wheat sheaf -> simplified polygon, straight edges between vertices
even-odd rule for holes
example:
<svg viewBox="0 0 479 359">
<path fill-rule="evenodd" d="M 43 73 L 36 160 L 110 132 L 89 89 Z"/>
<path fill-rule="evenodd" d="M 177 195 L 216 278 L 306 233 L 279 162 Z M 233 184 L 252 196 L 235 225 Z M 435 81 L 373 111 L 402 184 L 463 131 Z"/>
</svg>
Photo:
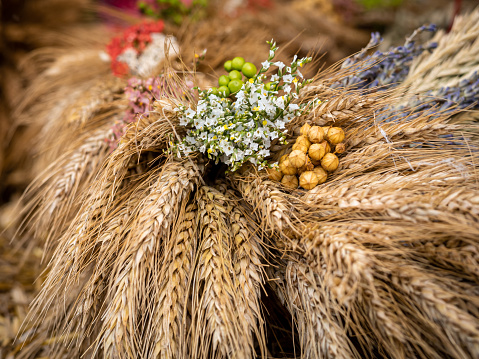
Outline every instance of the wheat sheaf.
<svg viewBox="0 0 479 359">
<path fill-rule="evenodd" d="M 49 260 L 42 288 L 32 307 L 20 339 L 23 346 L 17 358 L 51 357 L 56 358 L 294 358 L 479 358 L 479 156 L 476 124 L 469 120 L 458 121 L 457 112 L 434 112 L 411 104 L 405 97 L 425 80 L 437 86 L 450 66 L 462 66 L 446 48 L 455 36 L 466 42 L 457 56 L 477 53 L 478 11 L 457 21 L 451 33 L 443 34 L 436 55 L 424 55 L 420 60 L 434 68 L 416 64 L 405 84 L 384 92 L 328 87 L 348 74 L 338 69 L 320 73 L 304 92 L 303 99 L 331 97 L 308 115 L 297 118 L 290 124 L 291 139 L 304 122 L 322 124 L 333 121 L 345 129 L 350 142 L 338 169 L 325 183 L 308 192 L 288 189 L 247 165 L 233 174 L 199 155 L 178 159 L 166 154 L 170 134 L 182 134 L 175 113 L 164 104 L 191 101 L 166 93 L 157 100 L 154 111 L 128 125 L 116 148 L 110 153 L 98 136 L 109 137 L 108 130 L 125 104 L 113 83 L 109 96 L 86 104 L 71 99 L 74 112 L 63 110 L 48 126 L 57 126 L 62 117 L 71 112 L 71 119 L 57 142 L 69 148 L 28 188 L 24 230 L 33 232 L 38 240 L 47 242 Z M 400 121 L 387 112 L 403 103 Z M 437 58 L 442 51 L 448 53 L 447 62 Z M 170 77 L 172 88 L 182 79 Z M 479 70 L 476 60 L 468 65 Z"/>
</svg>

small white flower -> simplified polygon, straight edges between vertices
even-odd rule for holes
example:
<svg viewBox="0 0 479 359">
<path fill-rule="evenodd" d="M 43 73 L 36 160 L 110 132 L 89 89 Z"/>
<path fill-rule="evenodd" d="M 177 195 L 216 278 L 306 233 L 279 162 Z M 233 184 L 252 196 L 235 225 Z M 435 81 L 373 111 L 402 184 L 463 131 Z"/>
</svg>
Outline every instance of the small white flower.
<svg viewBox="0 0 479 359">
<path fill-rule="evenodd" d="M 296 62 L 297 58 L 297 55 L 294 55 L 292 63 Z"/>
<path fill-rule="evenodd" d="M 303 79 L 304 78 L 302 74 L 298 69 L 297 72 L 297 73 L 299 76 L 300 77 Z"/>
<path fill-rule="evenodd" d="M 270 66 L 270 62 L 268 61 L 263 61 L 265 62 L 261 63 L 263 68 L 266 70 L 269 69 Z"/>
<path fill-rule="evenodd" d="M 291 91 L 291 87 L 288 85 L 284 87 L 285 94 L 286 93 L 288 93 L 288 95 Z"/>
<path fill-rule="evenodd" d="M 283 97 L 278 97 L 275 102 L 276 106 L 280 108 L 280 109 L 284 109 L 284 102 Z"/>
<path fill-rule="evenodd" d="M 286 83 L 290 83 L 293 82 L 294 78 L 292 75 L 286 75 L 283 77 L 283 81 Z"/>
<path fill-rule="evenodd" d="M 279 80 L 279 76 L 277 74 L 273 74 L 275 75 L 272 75 L 270 79 L 271 79 L 272 82 L 278 81 Z"/>
<path fill-rule="evenodd" d="M 291 73 L 291 67 L 286 67 L 286 71 L 287 73 Z"/>
<path fill-rule="evenodd" d="M 186 126 L 189 122 L 187 118 L 183 116 L 180 119 L 180 125 L 182 126 Z"/>
<path fill-rule="evenodd" d="M 196 112 L 191 109 L 192 108 L 187 108 L 189 109 L 186 112 L 186 116 L 191 119 L 193 118 L 196 113 Z"/>
<path fill-rule="evenodd" d="M 276 66 L 280 69 L 278 70 L 282 70 L 285 66 L 285 64 L 283 62 L 279 61 L 276 62 L 272 64 Z"/>
<path fill-rule="evenodd" d="M 195 144 L 197 143 L 197 139 L 196 141 L 195 137 L 191 136 L 186 136 L 186 142 L 187 142 L 194 145 Z"/>
<path fill-rule="evenodd" d="M 295 110 L 299 110 L 299 106 L 296 104 L 291 104 L 287 107 L 289 107 L 289 109 L 294 111 Z"/>
<path fill-rule="evenodd" d="M 276 123 L 277 127 L 280 129 L 284 129 L 285 127 L 285 122 L 280 120 L 279 119 Z"/>
<path fill-rule="evenodd" d="M 263 157 L 269 156 L 270 152 L 269 150 L 265 149 L 261 150 L 258 152 L 258 156 L 259 155 Z"/>
<path fill-rule="evenodd" d="M 269 55 L 270 58 L 273 58 L 275 54 L 276 53 L 272 50 L 270 50 Z"/>
</svg>

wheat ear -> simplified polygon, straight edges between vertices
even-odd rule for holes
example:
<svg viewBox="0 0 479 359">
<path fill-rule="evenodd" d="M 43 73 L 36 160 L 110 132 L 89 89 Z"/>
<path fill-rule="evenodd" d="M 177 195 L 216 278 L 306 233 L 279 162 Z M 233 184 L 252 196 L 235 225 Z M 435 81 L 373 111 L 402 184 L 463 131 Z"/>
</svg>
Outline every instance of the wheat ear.
<svg viewBox="0 0 479 359">
<path fill-rule="evenodd" d="M 236 288 L 234 276 L 235 270 L 232 260 L 233 240 L 230 227 L 227 218 L 231 210 L 229 203 L 223 194 L 214 188 L 203 186 L 198 192 L 199 220 L 199 232 L 201 240 L 199 247 L 197 268 L 195 278 L 195 289 L 196 297 L 193 301 L 194 331 L 199 338 L 192 338 L 192 356 L 203 358 L 220 357 L 228 357 L 249 358 L 252 354 L 250 344 L 248 327 L 244 325 L 244 318 L 240 318 L 242 300 L 236 298 L 241 294 L 236 292 Z"/>
<path fill-rule="evenodd" d="M 262 356 L 265 356 L 266 348 L 266 341 L 262 316 L 261 305 L 261 287 L 264 283 L 263 265 L 262 261 L 265 257 L 260 238 L 261 232 L 254 220 L 250 218 L 246 215 L 247 211 L 244 207 L 238 204 L 234 199 L 232 190 L 228 190 L 226 194 L 232 209 L 229 216 L 229 220 L 234 241 L 234 250 L 233 259 L 235 274 L 235 280 L 236 292 L 240 294 L 243 300 L 239 309 L 240 319 L 246 321 L 245 325 L 250 333 L 254 333 L 261 349 Z M 251 335 L 249 346 L 253 347 L 253 338 Z"/>
<path fill-rule="evenodd" d="M 286 300 L 288 307 L 293 315 L 300 335 L 301 343 L 302 357 L 311 358 L 354 358 L 358 356 L 348 337 L 339 317 L 325 303 L 329 300 L 320 289 L 322 285 L 319 277 L 314 274 L 309 267 L 295 260 L 289 260 L 284 270 Z"/>
<path fill-rule="evenodd" d="M 291 227 L 291 221 L 290 217 L 291 207 L 285 195 L 276 186 L 276 184 L 270 181 L 263 181 L 259 176 L 250 175 L 246 179 L 236 178 L 233 184 L 243 197 L 254 209 L 261 221 L 264 221 L 267 227 L 271 231 L 277 231 L 281 233 L 285 229 Z"/>
<path fill-rule="evenodd" d="M 468 299 L 474 301 L 474 314 L 468 313 L 464 308 L 468 308 L 462 299 L 458 297 L 455 291 L 449 291 L 445 282 L 440 282 L 433 276 L 418 270 L 412 266 L 406 267 L 403 266 L 394 271 L 396 280 L 400 290 L 404 292 L 406 296 L 414 300 L 420 311 L 423 321 L 429 324 L 432 333 L 442 340 L 439 346 L 444 348 L 447 353 L 455 358 L 476 357 L 479 344 L 479 329 L 477 309 L 478 305 L 477 297 Z"/>
<path fill-rule="evenodd" d="M 172 227 L 182 201 L 188 197 L 198 179 L 196 173 L 189 164 L 169 162 L 161 170 L 156 180 L 152 177 L 152 187 L 149 194 L 145 196 L 134 214 L 130 230 L 126 237 L 114 271 L 109 285 L 110 303 L 103 316 L 102 343 L 105 357 L 123 356 L 132 357 L 155 355 L 156 345 L 155 340 L 150 340 L 151 335 L 157 333 L 161 317 L 156 309 L 161 306 L 160 285 L 158 274 L 158 261 L 163 259 L 165 242 L 170 238 Z"/>
<path fill-rule="evenodd" d="M 197 244 L 197 227 L 198 213 L 196 204 L 189 204 L 179 215 L 178 223 L 171 237 L 171 243 L 166 245 L 165 259 L 161 271 L 161 287 L 159 295 L 159 319 L 160 335 L 156 340 L 155 357 L 170 358 L 181 358 L 186 357 L 189 350 L 189 346 L 186 339 L 191 319 L 187 309 L 191 293 L 190 287 L 194 265 L 194 255 Z"/>
</svg>

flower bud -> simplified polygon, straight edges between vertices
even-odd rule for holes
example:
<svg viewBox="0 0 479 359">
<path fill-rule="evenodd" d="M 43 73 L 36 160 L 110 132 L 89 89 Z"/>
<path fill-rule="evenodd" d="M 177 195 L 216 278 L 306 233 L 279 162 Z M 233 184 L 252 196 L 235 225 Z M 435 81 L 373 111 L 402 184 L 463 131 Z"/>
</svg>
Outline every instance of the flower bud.
<svg viewBox="0 0 479 359">
<path fill-rule="evenodd" d="M 312 171 L 306 171 L 301 174 L 301 175 L 299 179 L 299 185 L 305 189 L 309 190 L 313 188 L 317 185 L 319 181 L 317 175 Z"/>
<path fill-rule="evenodd" d="M 311 142 L 309 141 L 307 136 L 306 135 L 302 135 L 297 138 L 295 143 L 298 144 L 302 144 L 306 146 L 308 149 L 311 145 Z"/>
<path fill-rule="evenodd" d="M 332 126 L 324 126 L 322 127 L 324 134 L 324 138 L 327 138 L 328 132 L 331 127 Z"/>
<path fill-rule="evenodd" d="M 327 153 L 331 152 L 331 148 L 329 144 L 326 140 L 323 140 L 320 144 L 324 149 L 326 153 Z"/>
<path fill-rule="evenodd" d="M 342 142 L 340 143 L 338 143 L 335 147 L 335 152 L 333 153 L 337 153 L 340 154 L 345 152 L 346 148 L 345 144 Z"/>
<path fill-rule="evenodd" d="M 303 151 L 301 152 L 307 153 L 308 151 L 308 147 L 302 143 L 295 143 L 292 148 L 293 151 L 298 150 Z"/>
<path fill-rule="evenodd" d="M 345 137 L 345 133 L 344 132 L 341 128 L 337 127 L 333 127 L 328 130 L 327 140 L 333 145 L 334 145 L 338 144 L 343 141 Z"/>
<path fill-rule="evenodd" d="M 298 188 L 299 182 L 298 183 L 298 178 L 294 175 L 286 175 L 282 178 L 281 182 L 285 187 L 289 188 L 294 189 Z"/>
<path fill-rule="evenodd" d="M 308 132 L 311 127 L 308 123 L 306 123 L 301 127 L 300 131 L 301 135 L 305 135 L 306 136 Z"/>
<path fill-rule="evenodd" d="M 288 154 L 286 154 L 282 156 L 281 157 L 279 161 L 279 165 L 280 164 L 285 161 L 288 157 Z"/>
<path fill-rule="evenodd" d="M 328 153 L 322 158 L 321 163 L 322 168 L 329 172 L 333 172 L 334 171 L 338 168 L 339 164 L 339 160 L 337 156 L 331 153 Z"/>
<path fill-rule="evenodd" d="M 283 177 L 283 173 L 279 170 L 276 168 L 266 168 L 266 171 L 268 175 L 268 178 L 271 180 L 279 182 Z"/>
<path fill-rule="evenodd" d="M 309 129 L 308 134 L 308 139 L 313 143 L 319 143 L 323 140 L 324 136 L 324 132 L 322 128 L 318 126 L 313 126 Z"/>
<path fill-rule="evenodd" d="M 319 161 L 323 158 L 326 153 L 330 152 L 330 148 L 329 144 L 325 141 L 323 141 L 320 143 L 311 145 L 308 152 L 309 155 L 313 161 Z"/>
<path fill-rule="evenodd" d="M 306 157 L 306 162 L 302 167 L 298 169 L 298 174 L 301 174 L 306 171 L 310 171 L 314 169 L 314 166 L 311 160 L 307 155 Z"/>
<path fill-rule="evenodd" d="M 299 168 L 303 166 L 306 162 L 306 157 L 307 157 L 305 153 L 299 150 L 294 150 L 296 151 L 292 151 L 288 158 L 290 165 L 294 167 Z"/>
<path fill-rule="evenodd" d="M 281 171 L 284 175 L 295 175 L 297 172 L 297 168 L 292 166 L 290 163 L 289 158 L 288 158 L 282 162 L 279 166 Z"/>
<path fill-rule="evenodd" d="M 322 167 L 318 166 L 319 167 L 315 167 L 313 171 L 317 176 L 318 178 L 318 184 L 322 184 L 322 183 L 326 182 L 328 174 L 327 173 Z"/>
</svg>

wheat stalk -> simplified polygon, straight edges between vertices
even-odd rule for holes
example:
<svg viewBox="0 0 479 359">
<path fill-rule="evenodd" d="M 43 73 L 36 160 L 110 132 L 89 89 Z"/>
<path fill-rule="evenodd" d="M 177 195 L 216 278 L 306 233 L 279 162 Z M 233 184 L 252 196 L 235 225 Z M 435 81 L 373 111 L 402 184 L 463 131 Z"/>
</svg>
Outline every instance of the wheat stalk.
<svg viewBox="0 0 479 359">
<path fill-rule="evenodd" d="M 332 122 L 349 120 L 352 121 L 357 121 L 366 116 L 374 108 L 374 106 L 379 101 L 371 96 L 369 97 L 357 94 L 352 91 L 339 92 L 326 98 L 312 109 L 310 115 L 312 122 L 317 125 L 324 125 Z M 315 98 L 322 99 L 316 95 Z"/>
<path fill-rule="evenodd" d="M 303 257 L 310 269 L 321 281 L 321 288 L 323 298 L 329 298 L 330 302 L 323 302 L 327 308 L 327 312 L 336 313 L 351 312 L 352 320 L 350 326 L 358 340 L 363 343 L 369 348 L 379 345 L 396 358 L 401 358 L 412 355 L 414 351 L 406 333 L 410 330 L 407 317 L 401 312 L 397 310 L 395 301 L 384 281 L 388 274 L 387 264 L 390 259 L 385 249 L 390 250 L 393 246 L 382 237 L 376 238 L 372 235 L 367 234 L 369 227 L 356 223 L 352 225 L 328 224 L 319 227 L 315 225 L 307 225 L 310 229 L 304 235 L 304 244 L 298 243 L 294 248 L 303 248 L 304 253 Z M 364 232 L 357 229 L 363 228 Z M 372 250 L 367 247 L 377 248 Z"/>
<path fill-rule="evenodd" d="M 477 244 L 474 239 L 476 233 L 465 230 L 468 235 L 472 235 L 470 241 L 463 241 L 459 242 L 457 239 L 451 240 L 446 238 L 442 241 L 427 242 L 417 247 L 418 255 L 425 259 L 430 263 L 444 269 L 460 272 L 460 275 L 479 284 L 479 249 Z M 450 232 L 440 231 L 436 236 L 444 236 L 444 233 L 453 234 L 457 235 L 456 226 L 451 226 Z"/>
<path fill-rule="evenodd" d="M 64 228 L 65 223 L 72 218 L 72 214 L 77 210 L 79 205 L 76 201 L 84 188 L 84 183 L 89 184 L 98 172 L 104 159 L 107 155 L 108 147 L 105 140 L 111 133 L 110 126 L 108 125 L 95 131 L 81 141 L 79 146 L 59 158 L 43 172 L 31 186 L 31 192 L 35 192 L 35 196 L 27 191 L 25 195 L 32 198 L 22 210 L 26 213 L 34 210 L 29 221 L 34 225 L 35 231 L 42 234 L 46 233 L 45 240 L 48 244 L 50 240 L 58 235 Z"/>
<path fill-rule="evenodd" d="M 233 184 L 243 197 L 254 209 L 261 221 L 264 221 L 268 229 L 272 231 L 277 231 L 281 233 L 285 229 L 291 226 L 290 212 L 289 208 L 291 207 L 283 192 L 280 191 L 276 184 L 270 181 L 263 181 L 259 176 L 250 175 L 245 179 L 239 178 L 235 178 Z"/>
<path fill-rule="evenodd" d="M 164 242 L 170 238 L 173 222 L 182 201 L 186 199 L 193 189 L 197 179 L 196 172 L 188 163 L 184 165 L 170 161 L 162 169 L 150 192 L 142 201 L 131 224 L 131 229 L 125 239 L 125 243 L 117 261 L 120 265 L 115 270 L 115 275 L 111 278 L 109 290 L 110 294 L 110 303 L 103 317 L 102 341 L 104 354 L 107 358 L 122 354 L 132 358 L 141 355 L 151 356 L 155 351 L 155 342 L 147 340 L 148 336 L 143 336 L 142 331 L 155 332 L 159 324 L 156 308 L 160 305 L 159 288 L 160 283 L 150 286 L 149 281 L 157 277 L 157 261 L 163 257 Z M 144 295 L 150 298 L 148 302 L 144 302 Z"/>
<path fill-rule="evenodd" d="M 473 315 L 462 309 L 460 305 L 461 300 L 457 297 L 456 292 L 448 291 L 446 285 L 435 280 L 433 276 L 414 269 L 412 266 L 404 268 L 404 266 L 394 272 L 397 279 L 397 284 L 400 288 L 407 296 L 415 301 L 415 305 L 419 306 L 421 315 L 425 317 L 430 326 L 430 330 L 440 339 L 442 339 L 441 343 L 435 343 L 436 346 L 443 346 L 445 351 L 450 355 L 457 358 L 474 357 L 477 355 L 477 351 L 479 339 L 479 329 L 477 312 Z M 474 297 L 474 306 L 477 310 L 477 299 Z"/>
<path fill-rule="evenodd" d="M 266 351 L 266 336 L 264 332 L 264 325 L 262 317 L 261 304 L 261 286 L 264 284 L 262 264 L 262 260 L 265 256 L 261 243 L 259 229 L 253 219 L 246 216 L 247 210 L 235 203 L 233 197 L 232 191 L 228 190 L 226 193 L 232 209 L 229 215 L 229 221 L 234 242 L 233 264 L 234 263 L 236 293 L 239 293 L 242 300 L 241 305 L 238 309 L 240 317 L 239 321 L 246 321 L 246 326 L 248 331 L 255 334 L 260 346 L 262 356 L 264 356 Z M 253 337 L 250 336 L 248 345 L 253 349 Z"/>
<path fill-rule="evenodd" d="M 458 85 L 460 81 L 479 69 L 479 48 L 477 40 L 479 33 L 479 24 L 476 22 L 479 12 L 477 9 L 469 14 L 457 17 L 450 32 L 446 34 L 441 31 L 431 40 L 437 42 L 438 46 L 431 54 L 425 53 L 414 60 L 408 76 L 404 82 L 405 86 L 409 87 L 409 93 L 413 94 L 424 93 L 430 90 L 436 90 L 442 87 L 453 87 Z"/>
<path fill-rule="evenodd" d="M 187 313 L 187 307 L 190 295 L 190 284 L 194 261 L 194 253 L 197 244 L 196 237 L 198 212 L 196 204 L 189 204 L 179 218 L 177 227 L 171 236 L 172 242 L 167 245 L 165 259 L 160 277 L 162 278 L 158 312 L 160 333 L 156 339 L 155 357 L 175 357 L 179 358 L 186 357 L 188 351 L 186 337 L 189 329 L 190 313 Z"/>
<path fill-rule="evenodd" d="M 226 217 L 232 209 L 222 193 L 210 187 L 202 186 L 198 192 L 199 220 L 199 231 L 201 238 L 198 256 L 198 263 L 195 278 L 196 297 L 193 301 L 194 325 L 194 332 L 198 338 L 192 338 L 192 356 L 206 358 L 223 356 L 245 358 L 251 357 L 248 323 L 244 324 L 244 320 L 241 316 L 242 300 L 238 301 L 234 275 L 235 271 L 232 256 L 233 240 Z"/>
<path fill-rule="evenodd" d="M 325 304 L 329 299 L 323 295 L 321 290 L 322 284 L 318 277 L 314 274 L 308 266 L 294 260 L 289 260 L 285 269 L 284 275 L 286 283 L 287 302 L 291 312 L 294 316 L 301 340 L 302 357 L 311 358 L 348 358 L 359 357 L 346 334 L 346 331 L 337 315 Z"/>
</svg>

